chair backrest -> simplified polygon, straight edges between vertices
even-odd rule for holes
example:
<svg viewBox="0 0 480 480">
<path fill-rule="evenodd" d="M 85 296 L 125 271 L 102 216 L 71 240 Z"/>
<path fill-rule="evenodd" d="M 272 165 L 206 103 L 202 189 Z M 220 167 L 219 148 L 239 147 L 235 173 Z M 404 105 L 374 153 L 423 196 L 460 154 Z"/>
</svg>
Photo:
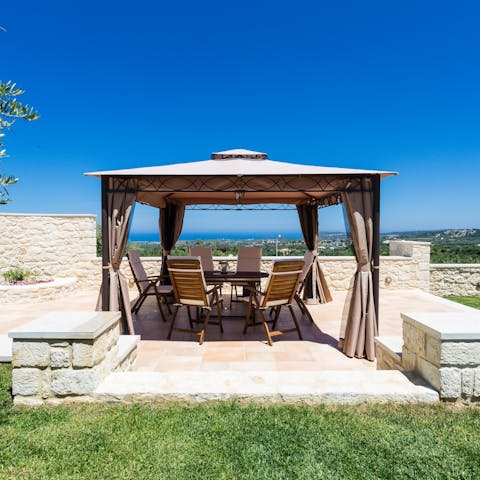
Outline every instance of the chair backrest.
<svg viewBox="0 0 480 480">
<path fill-rule="evenodd" d="M 294 297 L 298 287 L 299 280 L 304 268 L 304 262 L 300 260 L 278 260 L 273 263 L 273 268 L 268 279 L 265 294 L 263 297 L 261 307 L 270 307 L 289 304 L 293 302 Z"/>
<path fill-rule="evenodd" d="M 190 247 L 189 252 L 190 250 L 190 256 L 200 257 L 203 271 L 214 271 L 214 266 L 212 254 L 212 249 L 209 247 Z"/>
<path fill-rule="evenodd" d="M 238 249 L 237 272 L 261 272 L 262 247 L 239 247 Z"/>
<path fill-rule="evenodd" d="M 127 256 L 133 276 L 139 292 L 143 293 L 145 289 L 149 286 L 147 274 L 142 264 L 138 250 L 130 250 L 127 254 Z"/>
<path fill-rule="evenodd" d="M 175 257 L 169 256 L 167 259 L 167 265 L 174 292 L 176 302 L 181 304 L 195 306 L 209 306 L 209 301 L 206 293 L 207 289 L 202 268 L 200 257 Z"/>
<path fill-rule="evenodd" d="M 312 267 L 314 258 L 315 258 L 315 252 L 313 251 L 306 251 L 304 255 L 304 265 L 302 273 L 299 280 L 299 288 L 304 283 L 307 276 Z"/>
</svg>

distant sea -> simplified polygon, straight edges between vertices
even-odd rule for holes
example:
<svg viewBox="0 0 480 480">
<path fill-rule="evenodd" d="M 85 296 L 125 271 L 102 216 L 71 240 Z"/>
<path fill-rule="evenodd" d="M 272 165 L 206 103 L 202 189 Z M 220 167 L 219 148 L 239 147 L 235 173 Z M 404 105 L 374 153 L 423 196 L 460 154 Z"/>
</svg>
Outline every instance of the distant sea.
<svg viewBox="0 0 480 480">
<path fill-rule="evenodd" d="M 296 232 L 280 232 L 277 234 L 268 232 L 250 233 L 239 233 L 221 234 L 213 232 L 196 233 L 194 232 L 186 232 L 181 235 L 180 240 L 190 241 L 195 240 L 239 240 L 262 239 L 274 239 L 280 234 L 282 239 L 302 239 L 301 234 Z M 160 241 L 158 232 L 145 233 L 146 232 L 131 232 L 129 239 L 130 241 L 143 242 L 158 242 Z M 340 233 L 324 232 L 324 235 L 345 235 Z"/>
</svg>

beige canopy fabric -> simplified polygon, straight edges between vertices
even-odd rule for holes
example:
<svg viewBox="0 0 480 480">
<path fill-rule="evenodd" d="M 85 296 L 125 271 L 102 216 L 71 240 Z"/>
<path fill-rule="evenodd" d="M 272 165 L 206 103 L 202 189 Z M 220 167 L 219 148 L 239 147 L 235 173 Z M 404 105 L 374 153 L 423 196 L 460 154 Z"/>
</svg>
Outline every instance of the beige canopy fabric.
<svg viewBox="0 0 480 480">
<path fill-rule="evenodd" d="M 343 201 L 349 224 L 357 263 L 357 270 L 354 277 L 353 288 L 349 300 L 347 322 L 342 347 L 345 354 L 350 357 L 366 358 L 373 361 L 375 357 L 374 336 L 378 336 L 374 300 L 372 270 L 373 224 L 373 198 L 370 179 L 363 179 L 364 192 L 343 192 Z"/>
<path fill-rule="evenodd" d="M 360 178 L 369 175 L 380 175 L 382 179 L 396 173 L 392 172 L 341 168 L 297 164 L 268 160 L 265 153 L 242 150 L 233 150 L 214 153 L 210 160 L 149 167 L 86 173 L 86 175 L 100 177 L 111 177 L 116 189 L 134 190 L 137 194 L 137 201 L 158 208 L 166 207 L 167 202 L 186 205 L 199 204 L 232 204 L 286 203 L 291 204 L 311 203 L 323 206 L 337 204 L 339 191 L 360 189 Z"/>
<path fill-rule="evenodd" d="M 124 317 L 123 332 L 129 334 L 134 334 L 134 329 L 131 314 L 127 280 L 120 270 L 120 266 L 124 255 L 128 237 L 128 233 L 135 199 L 135 193 L 122 191 L 110 191 L 107 196 L 108 224 L 109 239 L 102 239 L 107 244 L 109 261 L 108 267 L 110 280 L 109 285 L 109 310 L 114 311 L 122 310 Z M 103 306 L 101 300 L 102 296 L 100 292 L 97 308 L 102 310 Z"/>
<path fill-rule="evenodd" d="M 146 167 L 85 173 L 85 175 L 98 177 L 107 176 L 141 177 L 146 176 L 205 176 L 214 175 L 218 176 L 257 175 L 323 175 L 367 175 L 380 174 L 382 178 L 396 174 L 393 172 L 343 168 L 300 164 L 276 161 L 263 158 L 249 158 L 245 156 L 230 156 L 226 155 L 225 158 L 216 158 L 192 162 Z M 213 156 L 220 154 L 216 152 Z"/>
<path fill-rule="evenodd" d="M 165 207 L 159 209 L 159 226 L 162 249 L 162 256 L 161 275 L 167 279 L 168 275 L 167 258 L 180 236 L 182 230 L 185 208 L 183 205 L 179 205 L 172 203 L 168 203 Z"/>
</svg>

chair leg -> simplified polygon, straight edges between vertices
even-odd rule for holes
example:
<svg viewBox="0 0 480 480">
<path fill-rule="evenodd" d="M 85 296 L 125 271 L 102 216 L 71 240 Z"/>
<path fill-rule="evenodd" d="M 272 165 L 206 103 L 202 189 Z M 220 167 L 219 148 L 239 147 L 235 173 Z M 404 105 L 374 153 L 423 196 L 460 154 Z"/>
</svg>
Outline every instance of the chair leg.
<svg viewBox="0 0 480 480">
<path fill-rule="evenodd" d="M 259 315 L 263 324 L 264 329 L 269 346 L 273 346 L 272 339 L 269 328 L 263 313 L 260 309 L 258 309 Z"/>
<path fill-rule="evenodd" d="M 168 296 L 164 296 L 164 300 L 167 307 L 167 309 L 170 315 L 171 313 L 172 315 L 172 311 L 170 305 L 168 301 Z"/>
<path fill-rule="evenodd" d="M 247 329 L 250 325 L 250 320 L 252 312 L 253 302 L 252 292 L 251 294 L 250 292 L 249 304 L 248 302 L 247 312 L 244 325 L 243 334 L 246 334 L 247 330 Z"/>
<path fill-rule="evenodd" d="M 233 299 L 233 293 L 235 288 L 236 291 L 236 286 L 233 284 L 231 284 L 230 300 L 230 304 L 229 308 L 231 311 L 232 307 Z"/>
<path fill-rule="evenodd" d="M 161 298 L 160 294 L 156 291 L 156 298 L 157 302 L 161 317 L 164 323 L 165 321 L 166 323 L 166 319 L 162 308 L 161 302 Z"/>
<path fill-rule="evenodd" d="M 224 329 L 223 328 L 223 323 L 222 314 L 219 300 L 217 295 L 217 297 L 216 306 L 218 318 L 219 326 L 220 326 L 220 330 L 223 334 Z"/>
<path fill-rule="evenodd" d="M 294 312 L 292 305 L 288 305 L 295 327 L 298 333 L 300 341 L 301 340 L 303 340 L 303 338 L 300 330 L 299 325 Z"/>
<path fill-rule="evenodd" d="M 295 296 L 295 300 L 300 309 L 302 313 L 303 314 L 313 323 L 314 321 L 308 309 L 305 304 L 301 298 L 297 293 Z"/>
<path fill-rule="evenodd" d="M 256 325 L 257 324 L 256 317 L 256 310 L 257 309 L 253 308 L 252 313 L 252 325 Z"/>
<path fill-rule="evenodd" d="M 171 322 L 168 334 L 167 336 L 167 340 L 170 340 L 173 331 L 174 325 L 178 311 L 180 307 L 181 306 L 177 305 L 173 313 Z"/>
<path fill-rule="evenodd" d="M 136 309 L 137 305 L 138 304 L 142 297 L 142 296 L 140 293 L 139 296 L 131 308 L 132 313 L 136 313 Z"/>
<path fill-rule="evenodd" d="M 187 311 L 189 323 L 190 324 L 190 328 L 194 329 L 193 328 L 193 325 L 191 313 L 190 306 L 187 306 Z"/>
<path fill-rule="evenodd" d="M 142 294 L 136 302 L 134 306 L 134 309 L 132 309 L 132 312 L 137 313 L 143 304 L 145 300 L 147 297 L 147 295 L 143 294 Z"/>
<path fill-rule="evenodd" d="M 204 341 L 206 331 L 210 317 L 211 313 L 211 310 L 208 310 L 204 322 L 203 327 L 200 333 L 199 345 L 202 345 Z"/>
<path fill-rule="evenodd" d="M 272 330 L 275 330 L 276 326 L 281 310 L 281 306 L 279 306 L 275 308 L 275 315 L 272 326 Z"/>
</svg>

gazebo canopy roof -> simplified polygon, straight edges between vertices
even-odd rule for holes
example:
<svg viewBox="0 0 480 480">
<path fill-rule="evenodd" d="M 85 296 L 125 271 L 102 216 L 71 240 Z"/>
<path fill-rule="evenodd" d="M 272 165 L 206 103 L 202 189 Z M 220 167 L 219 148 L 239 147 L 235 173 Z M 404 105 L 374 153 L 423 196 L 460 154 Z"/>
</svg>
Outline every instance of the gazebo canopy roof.
<svg viewBox="0 0 480 480">
<path fill-rule="evenodd" d="M 309 175 L 372 175 L 379 174 L 383 178 L 397 174 L 394 172 L 330 167 L 292 163 L 269 160 L 267 154 L 243 149 L 236 149 L 212 153 L 211 159 L 191 162 L 125 169 L 85 173 L 85 175 L 98 177 L 107 176 L 170 176 L 215 175 Z"/>
<path fill-rule="evenodd" d="M 193 162 L 87 173 L 84 175 L 109 178 L 109 188 L 117 190 L 133 190 L 137 192 L 137 201 L 157 207 L 164 207 L 167 201 L 186 205 L 199 204 L 234 204 L 283 203 L 295 204 L 313 202 L 323 206 L 339 203 L 339 194 L 347 189 L 359 188 L 363 178 L 377 175 L 383 178 L 397 174 L 395 172 L 354 169 L 298 164 L 269 160 L 267 154 L 243 149 L 235 149 L 213 153 L 211 159 Z"/>
</svg>

